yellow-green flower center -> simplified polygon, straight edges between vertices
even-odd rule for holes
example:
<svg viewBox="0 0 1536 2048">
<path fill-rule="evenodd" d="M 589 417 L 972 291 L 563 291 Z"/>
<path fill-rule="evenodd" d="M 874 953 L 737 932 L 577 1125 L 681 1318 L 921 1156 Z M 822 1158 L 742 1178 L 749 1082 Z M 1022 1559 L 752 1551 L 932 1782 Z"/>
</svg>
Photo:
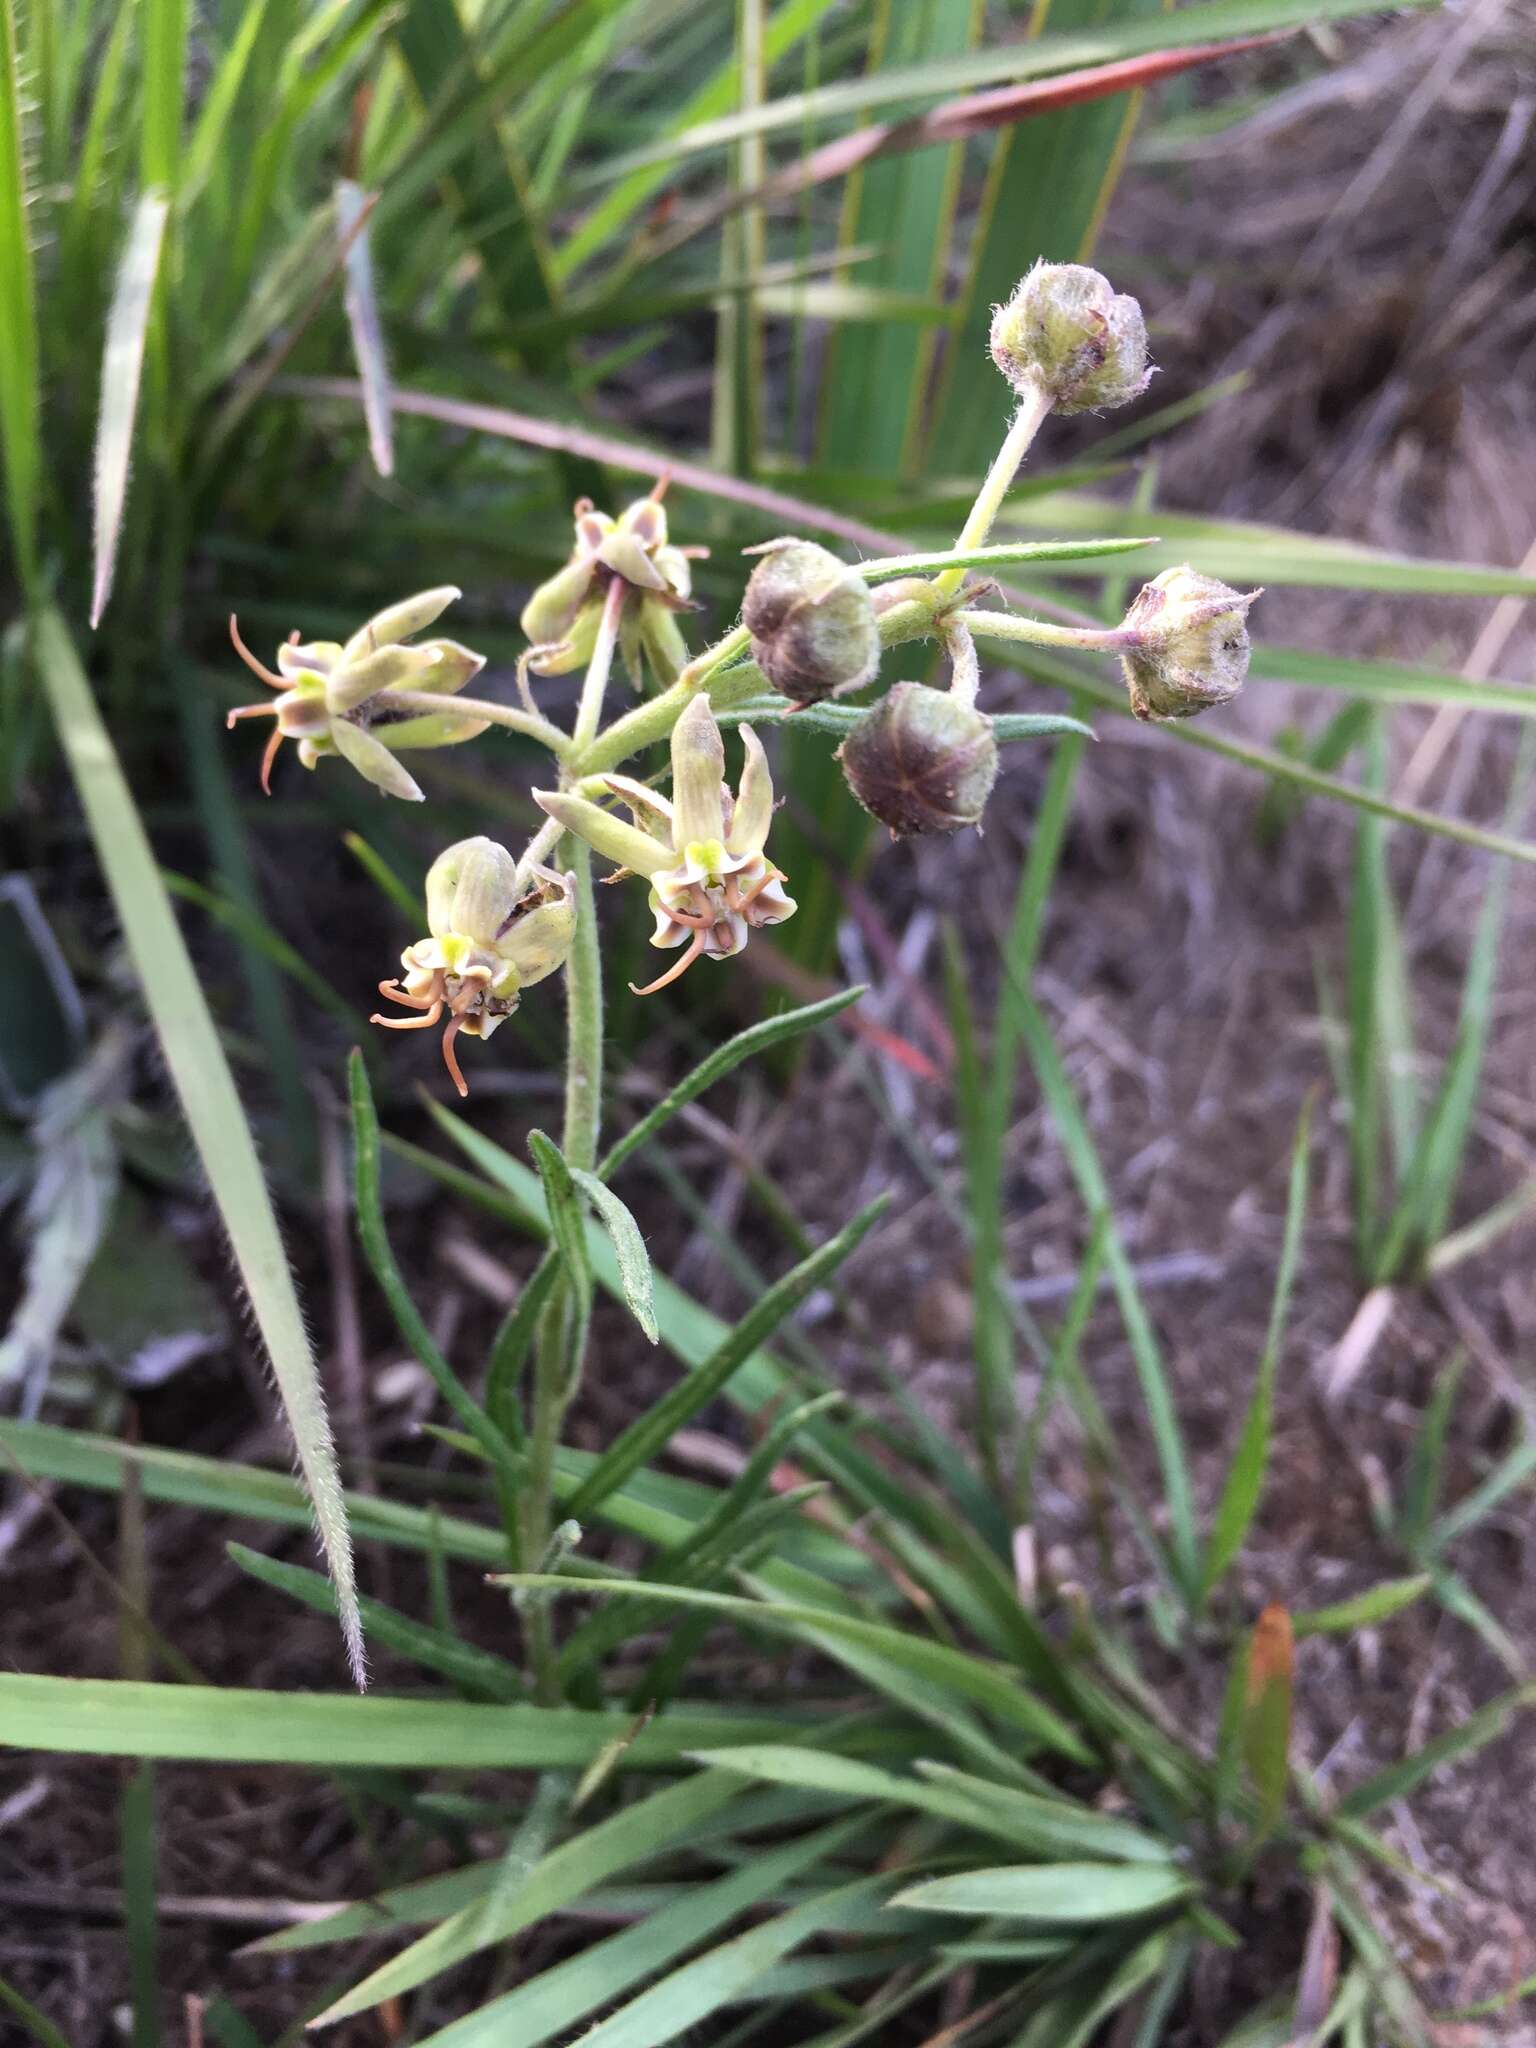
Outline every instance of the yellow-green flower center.
<svg viewBox="0 0 1536 2048">
<path fill-rule="evenodd" d="M 718 839 L 690 841 L 684 848 L 684 858 L 686 863 L 711 877 L 717 877 L 725 870 L 729 857 L 724 844 Z"/>
</svg>

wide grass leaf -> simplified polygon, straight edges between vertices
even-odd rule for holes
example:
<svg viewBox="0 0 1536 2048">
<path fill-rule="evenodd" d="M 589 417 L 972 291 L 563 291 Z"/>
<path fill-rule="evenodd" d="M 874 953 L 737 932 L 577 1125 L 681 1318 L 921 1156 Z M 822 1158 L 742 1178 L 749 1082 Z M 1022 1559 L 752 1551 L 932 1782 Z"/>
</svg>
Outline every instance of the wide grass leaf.
<svg viewBox="0 0 1536 2048">
<path fill-rule="evenodd" d="M 0 1673 L 0 1746 L 106 1756 L 145 1756 L 203 1761 L 421 1770 L 497 1768 L 533 1770 L 583 1767 L 633 1724 L 630 1714 L 383 1696 L 298 1693 Z M 626 1764 L 638 1768 L 669 1767 L 693 1752 L 745 1742 L 792 1740 L 799 1731 L 791 1719 L 680 1710 L 655 1717 L 626 1750 Z"/>
<path fill-rule="evenodd" d="M 1144 1866 L 1065 1862 L 982 1869 L 926 1881 L 903 1890 L 890 1902 L 893 1906 L 946 1913 L 1092 1924 L 1108 1919 L 1129 1918 L 1165 1909 L 1189 1897 L 1196 1886 L 1180 1872 Z"/>
<path fill-rule="evenodd" d="M 364 1656 L 345 1506 L 321 1384 L 257 1154 L 225 1054 L 129 788 L 66 628 L 58 613 L 47 609 L 37 621 L 35 658 L 150 1015 L 276 1378 L 337 1596 L 349 1661 L 358 1684 L 364 1683 Z"/>
</svg>

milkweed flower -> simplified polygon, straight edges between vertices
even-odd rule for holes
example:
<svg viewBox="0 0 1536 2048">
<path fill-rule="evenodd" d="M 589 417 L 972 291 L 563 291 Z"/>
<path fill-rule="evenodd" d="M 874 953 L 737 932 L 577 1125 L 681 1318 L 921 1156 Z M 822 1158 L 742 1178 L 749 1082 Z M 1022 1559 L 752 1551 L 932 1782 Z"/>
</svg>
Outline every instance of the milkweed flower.
<svg viewBox="0 0 1536 2048">
<path fill-rule="evenodd" d="M 519 1007 L 522 991 L 558 971 L 569 955 L 577 923 L 574 877 L 534 864 L 523 887 L 513 855 L 483 835 L 453 844 L 433 862 L 426 883 L 429 936 L 407 947 L 401 956 L 403 975 L 378 985 L 388 1000 L 421 1014 L 410 1018 L 375 1015 L 369 1021 L 392 1029 L 428 1029 L 447 1015 L 442 1044 L 444 1062 L 461 1096 L 469 1093 L 454 1052 L 460 1032 L 486 1039 Z"/>
<path fill-rule="evenodd" d="M 533 645 L 523 661 L 537 675 L 561 675 L 585 666 L 593 652 L 608 590 L 616 580 L 626 586 L 619 626 L 619 649 L 632 683 L 639 688 L 645 665 L 663 686 L 673 682 L 689 656 L 675 614 L 693 610 L 691 560 L 708 555 L 708 548 L 673 545 L 661 496 L 663 482 L 647 497 L 632 503 L 615 519 L 583 498 L 575 506 L 575 547 L 567 564 L 533 593 L 521 615 L 520 626 Z"/>
<path fill-rule="evenodd" d="M 743 950 L 751 930 L 787 920 L 797 908 L 783 887 L 784 877 L 764 852 L 774 807 L 771 779 L 762 744 L 749 726 L 739 728 L 746 758 L 735 797 L 724 784 L 724 749 L 708 699 L 698 695 L 678 719 L 671 739 L 672 795 L 670 800 L 623 775 L 606 776 L 604 785 L 629 807 L 636 822 L 628 823 L 596 803 L 572 792 L 532 792 L 546 813 L 622 868 L 647 878 L 655 926 L 650 943 L 664 949 L 687 948 L 679 962 L 637 994 L 650 994 L 674 981 L 701 955 L 722 960 Z"/>
<path fill-rule="evenodd" d="M 241 638 L 234 615 L 230 620 L 231 639 L 242 660 L 277 696 L 229 711 L 226 724 L 257 716 L 273 716 L 277 723 L 261 761 L 261 787 L 270 796 L 271 768 L 284 738 L 295 740 L 302 765 L 312 770 L 325 755 L 338 754 L 385 794 L 420 802 L 424 793 L 396 757 L 401 750 L 434 748 L 473 739 L 486 729 L 486 721 L 449 712 L 438 714 L 391 707 L 391 691 L 408 690 L 446 696 L 458 691 L 485 666 L 483 657 L 443 637 L 414 646 L 403 644 L 434 621 L 462 593 L 453 586 L 426 590 L 373 616 L 347 643 L 300 642 L 297 632 L 278 649 L 276 674 L 256 660 Z"/>
</svg>

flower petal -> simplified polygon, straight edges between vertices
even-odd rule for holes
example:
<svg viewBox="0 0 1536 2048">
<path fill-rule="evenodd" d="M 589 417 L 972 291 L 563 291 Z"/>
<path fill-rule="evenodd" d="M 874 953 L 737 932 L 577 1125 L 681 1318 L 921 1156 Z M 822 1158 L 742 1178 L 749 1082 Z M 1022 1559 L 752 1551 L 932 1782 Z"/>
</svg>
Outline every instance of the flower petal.
<svg viewBox="0 0 1536 2048">
<path fill-rule="evenodd" d="M 761 852 L 766 842 L 774 810 L 774 797 L 769 767 L 763 746 L 751 726 L 744 724 L 739 729 L 745 755 L 745 761 L 727 841 L 728 848 L 733 854 L 753 855 Z"/>
<path fill-rule="evenodd" d="M 347 642 L 343 652 L 343 662 L 350 663 L 383 648 L 403 641 L 432 623 L 462 593 L 456 586 L 441 586 L 423 591 L 377 613 Z"/>
<path fill-rule="evenodd" d="M 671 759 L 673 779 L 674 845 L 680 854 L 690 843 L 715 841 L 724 837 L 725 821 L 723 794 L 724 754 L 720 733 L 707 698 L 701 695 L 694 698 L 678 720 L 672 734 Z"/>
<path fill-rule="evenodd" d="M 674 854 L 654 838 L 588 800 L 566 792 L 545 792 L 536 790 L 531 793 L 544 812 L 618 865 L 648 876 L 672 865 Z"/>
<path fill-rule="evenodd" d="M 420 644 L 419 652 L 435 652 L 439 659 L 425 674 L 417 687 L 438 694 L 451 694 L 461 689 L 485 667 L 487 658 L 446 637 Z"/>
<path fill-rule="evenodd" d="M 277 668 L 284 677 L 295 678 L 305 672 L 325 677 L 338 664 L 342 656 L 340 643 L 328 642 L 301 643 L 285 642 L 279 646 L 277 654 Z"/>
<path fill-rule="evenodd" d="M 338 752 L 368 781 L 386 793 L 408 801 L 424 801 L 424 793 L 392 753 L 376 738 L 344 717 L 332 721 L 330 736 Z"/>
<path fill-rule="evenodd" d="M 435 649 L 426 647 L 414 649 L 391 644 L 355 659 L 345 659 L 326 680 L 326 701 L 333 713 L 353 710 L 388 688 L 413 688 L 439 665 L 441 657 Z"/>
<path fill-rule="evenodd" d="M 393 751 L 420 750 L 450 746 L 477 737 L 488 728 L 489 721 L 445 711 L 441 713 L 425 713 L 378 724 L 372 728 L 373 734 Z"/>
</svg>

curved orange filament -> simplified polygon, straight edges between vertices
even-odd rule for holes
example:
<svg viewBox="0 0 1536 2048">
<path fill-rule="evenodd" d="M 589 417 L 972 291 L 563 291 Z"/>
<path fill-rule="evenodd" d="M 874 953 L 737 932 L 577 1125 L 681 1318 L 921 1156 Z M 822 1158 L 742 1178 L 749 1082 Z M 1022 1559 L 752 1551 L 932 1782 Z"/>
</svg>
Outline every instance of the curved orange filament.
<svg viewBox="0 0 1536 2048">
<path fill-rule="evenodd" d="M 429 1006 L 422 1016 L 395 1018 L 376 1013 L 371 1016 L 369 1021 L 384 1028 L 417 1030 L 429 1028 L 437 1023 L 442 1014 L 444 1005 L 440 997 L 436 1002 Z M 393 996 L 393 1000 L 403 1000 L 402 996 Z"/>
<path fill-rule="evenodd" d="M 469 1090 L 458 1064 L 454 1048 L 454 1041 L 465 1020 L 463 1013 L 454 1013 L 444 1031 L 442 1042 L 442 1053 L 446 1067 L 461 1097 L 467 1098 Z"/>
<path fill-rule="evenodd" d="M 383 980 L 378 985 L 379 991 L 391 1000 L 405 1007 L 423 1011 L 433 1008 L 434 1004 L 440 1005 L 443 1000 L 441 989 L 436 989 L 433 994 L 424 996 L 407 992 L 394 980 Z"/>
<path fill-rule="evenodd" d="M 730 907 L 738 913 L 744 912 L 761 893 L 774 882 L 781 879 L 780 871 L 771 868 L 745 892 L 738 892 L 736 901 L 731 903 L 728 891 L 727 900 Z"/>
<path fill-rule="evenodd" d="M 673 922 L 698 932 L 706 932 L 711 929 L 716 920 L 711 914 L 686 912 L 668 907 L 667 915 Z"/>
<path fill-rule="evenodd" d="M 291 687 L 288 681 L 269 670 L 254 657 L 244 642 L 239 632 L 236 615 L 231 614 L 229 624 L 231 638 L 236 651 L 248 668 L 270 687 L 283 692 Z"/>
<path fill-rule="evenodd" d="M 277 755 L 285 736 L 280 727 L 274 730 L 264 751 L 260 767 L 260 783 L 264 793 L 270 797 L 271 793 L 271 771 Z"/>
<path fill-rule="evenodd" d="M 675 982 L 704 951 L 707 928 L 700 931 L 681 958 L 669 969 L 650 984 L 642 988 L 629 983 L 631 993 L 637 996 L 648 996 Z"/>
</svg>

